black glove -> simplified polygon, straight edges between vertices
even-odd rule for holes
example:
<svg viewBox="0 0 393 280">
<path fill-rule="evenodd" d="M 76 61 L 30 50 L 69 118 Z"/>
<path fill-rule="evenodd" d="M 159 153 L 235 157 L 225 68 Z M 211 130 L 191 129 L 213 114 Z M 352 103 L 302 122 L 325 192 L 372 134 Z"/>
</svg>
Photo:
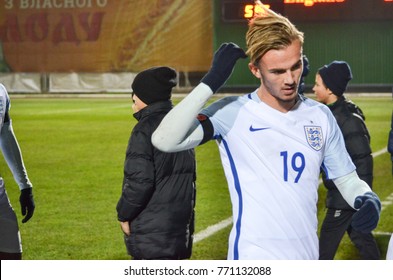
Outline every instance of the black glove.
<svg viewBox="0 0 393 280">
<path fill-rule="evenodd" d="M 25 216 L 23 220 L 22 219 L 22 223 L 26 223 L 33 215 L 35 209 L 35 205 L 32 192 L 32 188 L 29 188 L 21 190 L 21 192 L 19 200 L 21 205 L 22 215 Z"/>
<path fill-rule="evenodd" d="M 212 65 L 209 71 L 201 80 L 201 82 L 209 86 L 213 92 L 217 92 L 217 91 L 226 81 L 230 76 L 233 70 L 234 66 L 236 62 L 239 58 L 246 58 L 247 56 L 243 50 L 240 47 L 233 43 L 225 43 L 220 46 L 220 48 L 215 52 L 213 60 Z"/>
<path fill-rule="evenodd" d="M 377 227 L 379 219 L 381 208 L 381 203 L 377 195 L 373 192 L 366 192 L 365 194 L 360 196 L 356 197 L 354 205 L 355 209 L 359 209 L 353 216 L 351 226 L 357 231 L 363 233 L 369 233 Z"/>
</svg>

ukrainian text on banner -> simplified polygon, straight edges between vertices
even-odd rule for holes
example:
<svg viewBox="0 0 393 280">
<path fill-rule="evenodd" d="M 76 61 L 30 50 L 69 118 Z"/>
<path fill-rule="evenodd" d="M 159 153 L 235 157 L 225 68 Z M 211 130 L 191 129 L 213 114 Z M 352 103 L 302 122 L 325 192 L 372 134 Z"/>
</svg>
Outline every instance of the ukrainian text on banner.
<svg viewBox="0 0 393 280">
<path fill-rule="evenodd" d="M 210 65 L 212 54 L 212 1 L 162 0 L 142 1 L 138 0 L 3 0 L 0 5 L 0 30 L 1 52 L 0 58 L 2 65 L 0 71 L 27 72 L 134 72 L 156 65 L 169 65 L 180 71 L 188 72 L 197 71 L 207 71 Z"/>
</svg>

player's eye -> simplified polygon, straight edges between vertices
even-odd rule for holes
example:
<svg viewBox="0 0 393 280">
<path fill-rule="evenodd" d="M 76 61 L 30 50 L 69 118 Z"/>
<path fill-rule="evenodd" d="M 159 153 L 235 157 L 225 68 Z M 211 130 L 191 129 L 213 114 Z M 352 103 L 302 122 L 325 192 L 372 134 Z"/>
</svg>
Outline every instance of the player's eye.
<svg viewBox="0 0 393 280">
<path fill-rule="evenodd" d="M 283 74 L 287 71 L 283 70 L 279 69 L 281 70 L 274 70 L 270 71 L 272 74 L 281 75 L 279 74 Z"/>
<path fill-rule="evenodd" d="M 297 69 L 301 68 L 302 64 L 300 60 L 299 62 L 292 67 L 292 71 L 297 70 Z"/>
</svg>

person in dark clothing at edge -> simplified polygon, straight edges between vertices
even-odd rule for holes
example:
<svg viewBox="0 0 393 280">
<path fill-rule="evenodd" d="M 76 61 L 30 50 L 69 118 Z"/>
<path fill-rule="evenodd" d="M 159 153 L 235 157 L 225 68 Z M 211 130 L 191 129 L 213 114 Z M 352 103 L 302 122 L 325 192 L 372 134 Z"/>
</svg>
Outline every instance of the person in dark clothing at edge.
<svg viewBox="0 0 393 280">
<path fill-rule="evenodd" d="M 388 144 L 387 149 L 391 156 L 392 166 L 392 176 L 393 174 L 393 112 L 392 110 L 391 125 L 391 126 L 388 138 Z M 387 250 L 386 259 L 389 260 L 393 260 L 393 235 L 391 235 Z"/>
<path fill-rule="evenodd" d="M 343 135 L 346 148 L 355 166 L 360 179 L 364 180 L 371 188 L 373 179 L 373 159 L 370 144 L 370 136 L 366 126 L 364 114 L 358 106 L 343 95 L 346 89 L 348 83 L 352 78 L 352 73 L 349 65 L 344 61 L 334 61 L 327 65 L 323 66 L 318 70 L 313 90 L 316 95 L 316 99 L 329 107 L 337 121 Z M 351 227 L 352 215 L 357 212 L 345 201 L 332 180 L 326 180 L 326 174 L 322 173 L 323 182 L 327 190 L 327 195 L 326 202 L 327 212 L 321 227 L 320 236 L 319 259 L 326 260 L 333 260 L 343 235 L 347 232 L 351 240 L 359 251 L 361 258 L 371 260 L 380 260 L 380 252 L 372 233 L 362 233 L 355 230 Z"/>
<path fill-rule="evenodd" d="M 167 67 L 152 67 L 137 74 L 132 84 L 132 95 L 134 116 L 138 121 L 132 131 L 128 144 L 124 166 L 124 178 L 121 196 L 116 207 L 119 221 L 122 229 L 128 254 L 134 259 L 184 259 L 191 258 L 194 228 L 194 213 L 196 190 L 195 184 L 196 178 L 196 169 L 195 154 L 193 149 L 174 153 L 165 153 L 158 150 L 151 144 L 151 136 L 163 118 L 172 108 L 171 95 L 172 89 L 177 83 L 177 75 L 174 69 Z"/>
<path fill-rule="evenodd" d="M 393 174 L 393 112 L 392 110 L 391 126 L 390 133 L 389 131 L 388 144 L 388 152 L 389 152 L 391 156 L 392 166 L 392 176 Z"/>
</svg>

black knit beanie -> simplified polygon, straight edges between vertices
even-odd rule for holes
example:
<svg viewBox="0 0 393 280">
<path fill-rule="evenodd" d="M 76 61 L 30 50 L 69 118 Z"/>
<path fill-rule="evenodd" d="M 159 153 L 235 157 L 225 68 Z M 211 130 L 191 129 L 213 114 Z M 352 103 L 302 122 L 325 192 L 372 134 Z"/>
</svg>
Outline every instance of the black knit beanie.
<svg viewBox="0 0 393 280">
<path fill-rule="evenodd" d="M 321 67 L 318 71 L 326 87 L 330 89 L 338 97 L 342 96 L 346 89 L 348 83 L 352 78 L 352 73 L 349 65 L 344 61 L 334 61 L 327 65 Z"/>
<path fill-rule="evenodd" d="M 176 81 L 177 74 L 175 70 L 169 67 L 154 67 L 145 70 L 137 74 L 134 79 L 131 86 L 134 94 L 141 100 L 148 105 L 155 102 L 160 101 L 170 100 L 171 96 L 172 89 L 177 83 L 177 79 Z"/>
</svg>

